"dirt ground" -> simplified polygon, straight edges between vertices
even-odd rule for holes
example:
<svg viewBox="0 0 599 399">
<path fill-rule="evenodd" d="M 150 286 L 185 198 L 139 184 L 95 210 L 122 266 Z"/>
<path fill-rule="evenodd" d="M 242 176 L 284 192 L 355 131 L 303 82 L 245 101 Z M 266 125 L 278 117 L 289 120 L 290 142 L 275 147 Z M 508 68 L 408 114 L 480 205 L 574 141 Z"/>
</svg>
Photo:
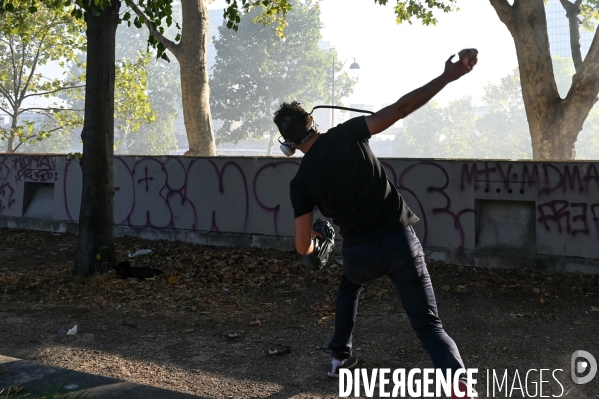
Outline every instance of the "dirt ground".
<svg viewBox="0 0 599 399">
<path fill-rule="evenodd" d="M 339 395 L 339 383 L 325 375 L 331 357 L 326 347 L 333 331 L 334 299 L 342 269 L 333 262 L 325 269 L 313 273 L 303 269 L 295 253 L 249 248 L 218 248 L 173 242 L 144 240 L 130 237 L 116 238 L 119 261 L 139 249 L 151 249 L 153 253 L 135 258 L 135 266 L 152 266 L 166 272 L 153 280 L 120 279 L 113 272 L 89 278 L 73 278 L 71 273 L 76 247 L 76 235 L 0 229 L 0 354 L 212 398 L 333 398 Z M 509 385 L 514 386 L 516 369 L 525 385 L 524 374 L 530 369 L 564 369 L 556 374 L 564 393 L 547 372 L 544 395 L 574 398 L 599 398 L 599 376 L 586 385 L 575 385 L 570 378 L 570 359 L 574 350 L 586 350 L 599 359 L 599 276 L 572 274 L 548 274 L 526 271 L 471 268 L 428 262 L 444 327 L 457 343 L 467 367 L 479 369 L 477 387 L 481 397 L 503 397 L 507 395 L 487 395 L 487 370 L 496 370 L 498 374 L 508 370 Z M 430 361 L 413 332 L 390 282 L 382 279 L 365 287 L 361 299 L 355 335 L 356 352 L 362 368 L 430 368 Z M 58 333 L 77 324 L 78 334 L 69 337 Z M 526 397 L 517 388 L 510 397 Z M 268 355 L 274 348 L 285 355 Z M 529 382 L 540 379 L 533 371 Z"/>
</svg>

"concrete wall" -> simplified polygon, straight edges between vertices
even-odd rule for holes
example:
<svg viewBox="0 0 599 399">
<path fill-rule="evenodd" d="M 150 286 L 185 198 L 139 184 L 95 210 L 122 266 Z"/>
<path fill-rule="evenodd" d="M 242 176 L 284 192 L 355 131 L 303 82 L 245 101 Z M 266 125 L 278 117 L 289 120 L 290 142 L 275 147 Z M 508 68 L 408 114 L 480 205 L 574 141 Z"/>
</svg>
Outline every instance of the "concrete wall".
<svg viewBox="0 0 599 399">
<path fill-rule="evenodd" d="M 429 257 L 467 265 L 499 267 L 529 267 L 555 271 L 599 272 L 599 163 L 568 162 L 558 163 L 452 160 L 382 159 L 389 177 L 421 220 L 414 227 L 424 245 Z M 299 160 L 275 158 L 241 158 L 115 157 L 115 222 L 118 234 L 132 234 L 148 238 L 166 238 L 206 244 L 268 246 L 290 249 L 293 230 L 293 214 L 289 198 L 289 182 L 299 166 Z M 0 226 L 65 231 L 75 231 L 79 212 L 81 171 L 78 163 L 63 156 L 0 155 Z"/>
</svg>

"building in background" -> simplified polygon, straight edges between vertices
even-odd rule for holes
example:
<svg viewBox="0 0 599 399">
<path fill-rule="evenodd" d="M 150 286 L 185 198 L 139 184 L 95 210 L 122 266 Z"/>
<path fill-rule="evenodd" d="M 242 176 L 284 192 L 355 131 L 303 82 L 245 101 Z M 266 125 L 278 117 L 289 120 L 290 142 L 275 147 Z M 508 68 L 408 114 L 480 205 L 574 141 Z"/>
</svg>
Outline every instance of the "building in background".
<svg viewBox="0 0 599 399">
<path fill-rule="evenodd" d="M 374 112 L 374 106 L 369 104 L 350 104 L 350 108 Z M 355 118 L 355 117 L 368 115 L 368 113 L 364 113 L 351 111 L 350 113 L 349 111 L 349 118 L 347 119 Z"/>
<path fill-rule="evenodd" d="M 557 56 L 572 58 L 570 39 L 569 22 L 564 7 L 561 5 L 560 0 L 549 0 L 546 5 L 546 13 L 551 55 L 559 55 Z M 580 32 L 581 36 L 581 52 L 584 59 L 590 47 L 594 34 L 581 28 Z"/>
<path fill-rule="evenodd" d="M 9 127 L 11 123 L 11 118 L 9 115 L 0 113 L 0 128 L 4 128 L 5 129 Z"/>
<path fill-rule="evenodd" d="M 317 109 L 313 111 L 312 116 L 315 122 L 318 126 L 320 131 L 324 133 L 324 132 L 328 131 L 331 127 L 331 109 L 323 108 L 325 109 Z M 308 112 L 311 110 L 307 110 Z M 321 104 L 316 104 L 319 105 Z"/>
</svg>

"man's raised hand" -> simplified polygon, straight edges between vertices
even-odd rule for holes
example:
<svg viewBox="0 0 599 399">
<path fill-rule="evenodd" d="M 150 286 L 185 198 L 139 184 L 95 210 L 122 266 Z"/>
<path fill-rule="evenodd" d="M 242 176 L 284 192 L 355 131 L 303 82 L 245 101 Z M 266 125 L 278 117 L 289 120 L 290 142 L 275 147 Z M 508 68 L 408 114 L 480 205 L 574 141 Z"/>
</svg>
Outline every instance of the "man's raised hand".
<svg viewBox="0 0 599 399">
<path fill-rule="evenodd" d="M 445 65 L 444 75 L 449 81 L 453 81 L 458 79 L 464 75 L 470 72 L 478 60 L 477 57 L 478 51 L 475 49 L 466 49 L 458 52 L 459 59 L 455 62 L 451 61 L 455 55 L 450 56 Z"/>
</svg>

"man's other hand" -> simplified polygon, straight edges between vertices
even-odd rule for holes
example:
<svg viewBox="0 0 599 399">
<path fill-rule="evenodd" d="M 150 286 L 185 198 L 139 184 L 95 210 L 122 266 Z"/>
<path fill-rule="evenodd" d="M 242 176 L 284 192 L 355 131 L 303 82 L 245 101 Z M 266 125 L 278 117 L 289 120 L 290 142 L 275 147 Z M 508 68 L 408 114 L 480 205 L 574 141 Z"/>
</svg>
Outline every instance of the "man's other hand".
<svg viewBox="0 0 599 399">
<path fill-rule="evenodd" d="M 323 234 L 319 232 L 315 231 L 312 231 L 311 239 L 312 237 L 312 239 L 317 238 L 325 239 L 323 238 L 325 238 Z"/>
</svg>

